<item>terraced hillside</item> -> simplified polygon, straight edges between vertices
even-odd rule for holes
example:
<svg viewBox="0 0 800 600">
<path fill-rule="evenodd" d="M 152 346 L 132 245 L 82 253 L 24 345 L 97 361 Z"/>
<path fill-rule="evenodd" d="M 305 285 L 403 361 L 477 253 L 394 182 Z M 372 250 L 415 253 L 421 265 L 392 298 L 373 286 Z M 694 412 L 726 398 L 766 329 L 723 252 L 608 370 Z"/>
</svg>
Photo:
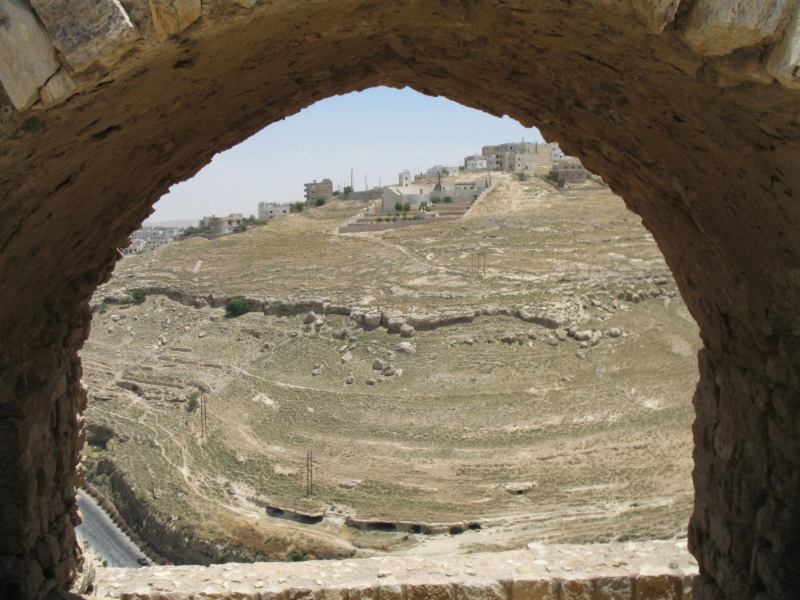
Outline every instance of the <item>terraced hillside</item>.
<svg viewBox="0 0 800 600">
<path fill-rule="evenodd" d="M 340 556 L 358 552 L 436 552 L 518 547 L 532 541 L 576 542 L 683 535 L 691 506 L 691 397 L 696 380 L 697 330 L 652 239 L 618 198 L 603 189 L 579 188 L 559 192 L 538 179 L 523 182 L 501 175 L 502 181 L 461 220 L 369 234 L 337 235 L 338 226 L 364 207 L 356 202 L 335 202 L 299 215 L 288 215 L 258 229 L 214 240 L 191 239 L 121 262 L 113 280 L 95 294 L 95 329 L 83 352 L 85 380 L 90 390 L 88 466 L 92 482 L 112 496 L 148 541 L 174 560 L 199 561 L 311 555 Z M 234 296 L 247 296 L 251 312 L 226 319 L 223 303 Z M 307 451 L 313 451 L 313 495 L 307 496 Z M 141 304 L 129 301 L 136 288 L 150 293 Z"/>
</svg>

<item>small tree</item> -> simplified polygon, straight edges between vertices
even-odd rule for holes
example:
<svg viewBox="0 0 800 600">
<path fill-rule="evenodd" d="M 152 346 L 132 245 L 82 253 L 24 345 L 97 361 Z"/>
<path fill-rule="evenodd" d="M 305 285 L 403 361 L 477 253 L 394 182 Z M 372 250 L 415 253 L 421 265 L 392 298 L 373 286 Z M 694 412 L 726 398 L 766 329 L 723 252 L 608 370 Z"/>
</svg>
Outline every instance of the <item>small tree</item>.
<svg viewBox="0 0 800 600">
<path fill-rule="evenodd" d="M 345 194 L 348 194 L 353 192 L 353 188 L 350 186 L 345 186 L 343 190 L 344 195 Z"/>
<path fill-rule="evenodd" d="M 250 305 L 246 298 L 240 296 L 229 299 L 225 305 L 226 317 L 232 318 L 244 314 L 249 311 Z"/>
<path fill-rule="evenodd" d="M 325 204 L 326 200 L 325 198 L 318 198 L 315 203 L 315 206 L 321 206 Z"/>
<path fill-rule="evenodd" d="M 243 223 L 241 224 L 236 226 L 232 231 L 234 233 L 238 233 L 243 232 L 247 230 L 247 225 Z"/>
<path fill-rule="evenodd" d="M 432 204 L 437 204 L 441 202 L 441 198 L 437 197 L 432 197 L 430 200 Z"/>
<path fill-rule="evenodd" d="M 407 212 L 411 210 L 411 206 L 409 202 L 406 202 L 402 204 L 402 210 L 403 212 Z"/>
<path fill-rule="evenodd" d="M 394 207 L 396 211 L 402 211 L 403 209 L 403 203 L 399 202 L 397 202 Z"/>
<path fill-rule="evenodd" d="M 452 203 L 452 197 L 450 196 L 446 196 L 443 198 L 443 202 L 446 203 Z"/>
<path fill-rule="evenodd" d="M 290 205 L 290 212 L 299 213 L 303 211 L 305 204 L 304 202 L 295 202 Z"/>
<path fill-rule="evenodd" d="M 427 201 L 424 201 L 420 203 L 419 210 L 422 211 L 428 211 L 429 209 L 429 205 Z"/>
</svg>

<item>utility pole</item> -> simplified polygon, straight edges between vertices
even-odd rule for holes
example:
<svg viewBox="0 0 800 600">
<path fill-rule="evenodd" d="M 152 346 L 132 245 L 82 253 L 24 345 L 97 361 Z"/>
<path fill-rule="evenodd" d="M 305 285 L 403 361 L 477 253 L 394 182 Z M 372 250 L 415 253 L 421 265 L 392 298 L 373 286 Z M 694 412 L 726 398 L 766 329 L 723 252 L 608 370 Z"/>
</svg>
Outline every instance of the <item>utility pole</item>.
<svg viewBox="0 0 800 600">
<path fill-rule="evenodd" d="M 311 497 L 313 493 L 313 457 L 312 450 L 308 450 L 307 453 L 307 497 Z"/>
<path fill-rule="evenodd" d="M 367 176 L 365 173 L 365 191 L 368 191 Z"/>
<path fill-rule="evenodd" d="M 353 192 L 354 190 L 354 185 L 353 174 L 353 170 L 351 167 L 351 183 L 350 187 Z"/>
</svg>

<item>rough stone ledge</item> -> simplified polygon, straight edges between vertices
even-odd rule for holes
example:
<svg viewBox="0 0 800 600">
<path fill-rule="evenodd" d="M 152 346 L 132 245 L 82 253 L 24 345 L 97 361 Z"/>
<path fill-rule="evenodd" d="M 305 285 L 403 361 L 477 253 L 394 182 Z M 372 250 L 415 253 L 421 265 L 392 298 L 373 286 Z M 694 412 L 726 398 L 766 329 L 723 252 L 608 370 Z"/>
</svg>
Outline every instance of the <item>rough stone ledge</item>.
<svg viewBox="0 0 800 600">
<path fill-rule="evenodd" d="M 690 600 L 693 581 L 699 572 L 696 563 L 687 550 L 685 540 L 676 540 L 587 545 L 553 545 L 529 544 L 529 550 L 461 555 L 419 556 L 393 556 L 333 561 L 313 561 L 298 563 L 223 564 L 210 566 L 156 567 L 137 569 L 97 569 L 96 597 L 129 600 L 198 600 L 205 599 L 314 600 Z"/>
</svg>

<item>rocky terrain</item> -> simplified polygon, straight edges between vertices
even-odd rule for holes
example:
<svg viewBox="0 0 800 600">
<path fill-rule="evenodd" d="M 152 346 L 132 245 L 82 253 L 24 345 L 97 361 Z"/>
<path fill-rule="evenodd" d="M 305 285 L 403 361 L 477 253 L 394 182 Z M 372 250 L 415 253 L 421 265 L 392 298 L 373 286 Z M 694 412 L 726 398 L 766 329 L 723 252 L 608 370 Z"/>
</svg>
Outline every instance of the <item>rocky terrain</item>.
<svg viewBox="0 0 800 600">
<path fill-rule="evenodd" d="M 535 541 L 574 543 L 683 536 L 691 509 L 691 398 L 697 378 L 698 334 L 653 239 L 616 196 L 595 184 L 559 191 L 540 179 L 503 179 L 463 220 L 376 233 L 339 235 L 336 229 L 365 206 L 357 202 L 336 202 L 242 233 L 213 240 L 191 239 L 122 261 L 112 281 L 95 293 L 93 332 L 81 354 L 91 399 L 86 415 L 90 430 L 86 462 L 91 482 L 112 497 L 129 523 L 164 556 L 182 562 L 348 556 L 378 552 L 424 553 L 516 548 Z M 239 296 L 247 298 L 249 313 L 226 318 L 225 302 Z M 313 452 L 313 494 L 307 495 L 307 452 Z"/>
</svg>

